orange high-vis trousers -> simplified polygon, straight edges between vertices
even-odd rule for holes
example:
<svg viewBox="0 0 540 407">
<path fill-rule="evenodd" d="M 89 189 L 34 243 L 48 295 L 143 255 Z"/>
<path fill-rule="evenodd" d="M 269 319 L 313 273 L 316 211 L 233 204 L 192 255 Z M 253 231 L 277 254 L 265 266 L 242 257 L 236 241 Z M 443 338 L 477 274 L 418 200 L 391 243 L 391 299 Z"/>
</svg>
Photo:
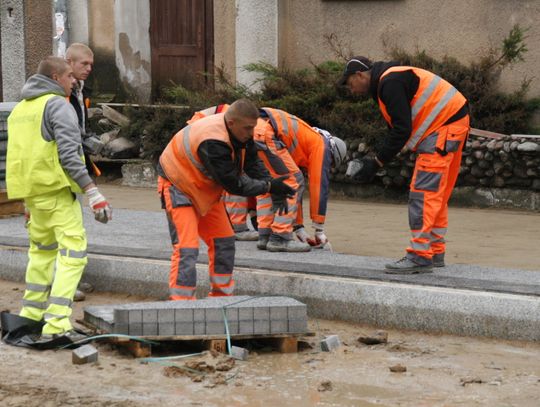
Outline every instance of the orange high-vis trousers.
<svg viewBox="0 0 540 407">
<path fill-rule="evenodd" d="M 223 192 L 223 199 L 226 209 L 226 210 L 235 233 L 241 232 L 249 230 L 247 223 L 249 213 L 256 210 L 256 197 L 245 197 L 236 195 L 232 195 L 227 192 Z"/>
<path fill-rule="evenodd" d="M 272 211 L 272 201 L 271 196 L 269 193 L 257 196 L 257 218 L 259 237 L 268 237 L 272 234 L 277 235 L 286 240 L 291 240 L 293 237 L 293 228 L 297 215 L 299 199 L 299 191 L 303 188 L 304 178 L 302 173 L 290 155 L 285 145 L 280 140 L 275 137 L 273 129 L 269 126 L 267 130 L 264 134 L 258 135 L 255 141 L 258 151 L 258 155 L 273 178 L 279 177 L 285 175 L 290 175 L 284 182 L 297 191 L 292 198 L 287 199 L 288 209 L 288 214 L 284 213 L 280 215 Z"/>
<path fill-rule="evenodd" d="M 235 237 L 222 201 L 217 201 L 206 215 L 202 216 L 192 206 L 190 199 L 165 178 L 158 176 L 158 192 L 161 198 L 162 207 L 166 212 L 171 240 L 173 248 L 169 280 L 170 300 L 195 299 L 196 284 L 197 280 L 196 263 L 199 251 L 199 237 L 208 245 L 208 266 L 211 288 L 209 296 L 228 296 L 233 294 L 234 282 L 232 276 L 234 266 L 235 246 Z"/>
<path fill-rule="evenodd" d="M 418 154 L 410 187 L 409 200 L 409 222 L 412 236 L 407 251 L 407 257 L 419 264 L 424 265 L 431 264 L 433 255 L 445 253 L 445 236 L 448 224 L 448 202 L 457 179 L 459 172 L 463 149 L 470 129 L 469 124 L 469 115 L 457 121 L 442 127 L 422 141 L 416 150 Z"/>
</svg>

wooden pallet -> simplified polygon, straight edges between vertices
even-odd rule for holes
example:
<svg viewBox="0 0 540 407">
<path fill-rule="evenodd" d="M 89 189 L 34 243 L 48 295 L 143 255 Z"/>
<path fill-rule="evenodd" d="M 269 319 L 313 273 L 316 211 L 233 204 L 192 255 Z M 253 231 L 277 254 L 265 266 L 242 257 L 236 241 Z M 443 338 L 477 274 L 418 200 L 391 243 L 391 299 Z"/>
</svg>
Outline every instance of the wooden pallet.
<svg viewBox="0 0 540 407">
<path fill-rule="evenodd" d="M 168 345 L 177 348 L 194 348 L 208 350 L 213 350 L 222 353 L 227 353 L 227 339 L 225 335 L 196 335 L 152 336 L 140 336 L 139 338 L 146 340 Z M 244 341 L 256 341 L 262 343 L 275 349 L 281 353 L 296 353 L 298 350 L 298 338 L 308 336 L 315 336 L 313 332 L 299 334 L 253 334 L 231 335 L 231 342 Z M 138 341 L 123 337 L 104 338 L 106 342 L 123 347 L 136 358 L 148 357 L 152 355 L 152 344 Z M 91 329 L 97 334 L 110 332 L 101 332 L 93 326 L 82 320 L 77 320 L 77 322 Z"/>
</svg>

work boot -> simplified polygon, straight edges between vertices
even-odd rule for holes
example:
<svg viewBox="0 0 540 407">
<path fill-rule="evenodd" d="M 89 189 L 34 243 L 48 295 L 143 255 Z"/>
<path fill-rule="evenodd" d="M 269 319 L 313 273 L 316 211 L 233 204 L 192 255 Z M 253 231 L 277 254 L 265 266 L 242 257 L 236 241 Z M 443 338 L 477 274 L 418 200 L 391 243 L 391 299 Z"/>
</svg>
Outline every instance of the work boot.
<svg viewBox="0 0 540 407">
<path fill-rule="evenodd" d="M 78 289 L 77 289 L 74 296 L 73 301 L 77 302 L 84 301 L 85 299 L 85 293 L 82 291 Z"/>
<path fill-rule="evenodd" d="M 445 253 L 440 253 L 438 254 L 434 254 L 432 258 L 433 263 L 433 267 L 445 267 L 445 260 L 444 262 Z"/>
<path fill-rule="evenodd" d="M 236 232 L 235 235 L 236 240 L 241 241 L 256 241 L 259 239 L 259 235 L 257 231 L 245 230 L 246 231 Z"/>
<path fill-rule="evenodd" d="M 74 343 L 84 339 L 88 337 L 87 335 L 80 333 L 73 329 L 72 330 L 57 334 L 42 334 L 40 337 L 40 342 L 48 342 L 54 339 L 56 339 L 62 337 L 68 338 L 72 343 Z"/>
<path fill-rule="evenodd" d="M 294 240 L 288 240 L 280 238 L 276 239 L 270 238 L 266 247 L 267 250 L 271 252 L 307 252 L 311 250 L 311 246 L 306 243 Z"/>
<path fill-rule="evenodd" d="M 257 248 L 261 250 L 265 250 L 267 249 L 267 245 L 269 241 L 269 236 L 259 236 L 259 238 L 257 244 Z"/>
<path fill-rule="evenodd" d="M 417 263 L 405 256 L 401 259 L 395 262 L 391 263 L 385 265 L 386 270 L 385 271 L 386 274 L 404 274 L 431 273 L 433 266 L 432 264 L 425 265 L 421 265 Z"/>
</svg>

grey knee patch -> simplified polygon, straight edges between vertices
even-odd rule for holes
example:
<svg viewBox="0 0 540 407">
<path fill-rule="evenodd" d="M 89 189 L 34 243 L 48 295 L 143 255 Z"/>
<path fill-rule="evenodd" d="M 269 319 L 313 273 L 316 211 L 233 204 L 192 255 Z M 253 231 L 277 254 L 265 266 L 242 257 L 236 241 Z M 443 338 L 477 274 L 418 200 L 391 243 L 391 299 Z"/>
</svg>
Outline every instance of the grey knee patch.
<svg viewBox="0 0 540 407">
<path fill-rule="evenodd" d="M 232 237 L 220 238 L 215 238 L 214 241 L 215 258 L 214 261 L 214 272 L 218 274 L 231 274 L 233 270 L 234 266 L 235 248 L 235 238 L 233 235 Z"/>
<path fill-rule="evenodd" d="M 424 200 L 424 193 L 411 191 L 409 194 L 408 212 L 409 216 L 409 225 L 411 230 L 417 230 L 422 228 L 423 224 Z"/>
</svg>

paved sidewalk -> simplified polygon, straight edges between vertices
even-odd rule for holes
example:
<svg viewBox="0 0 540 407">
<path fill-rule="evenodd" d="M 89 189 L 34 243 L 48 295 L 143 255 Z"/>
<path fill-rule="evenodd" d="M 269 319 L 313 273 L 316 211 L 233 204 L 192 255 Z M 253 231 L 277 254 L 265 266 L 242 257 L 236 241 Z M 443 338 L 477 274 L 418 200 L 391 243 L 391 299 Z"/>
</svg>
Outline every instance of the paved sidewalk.
<svg viewBox="0 0 540 407">
<path fill-rule="evenodd" d="M 256 242 L 237 242 L 236 273 L 237 294 L 289 295 L 308 303 L 310 315 L 370 323 L 379 325 L 471 335 L 481 335 L 520 339 L 540 340 L 540 273 L 521 270 L 500 269 L 461 264 L 454 264 L 427 274 L 403 276 L 383 274 L 384 263 L 392 259 L 347 255 L 320 250 L 314 250 L 308 253 L 272 253 L 256 249 Z M 85 207 L 85 223 L 88 235 L 90 260 L 85 279 L 100 288 L 166 297 L 166 287 L 170 241 L 167 224 L 163 213 L 120 209 L 115 210 L 113 223 L 105 225 L 95 222 Z M 0 278 L 22 281 L 26 260 L 25 252 L 15 248 L 27 246 L 27 237 L 22 218 L 0 219 L 0 266 Z M 204 290 L 207 286 L 206 268 L 203 264 L 207 262 L 206 249 L 202 243 L 198 278 Z"/>
</svg>

